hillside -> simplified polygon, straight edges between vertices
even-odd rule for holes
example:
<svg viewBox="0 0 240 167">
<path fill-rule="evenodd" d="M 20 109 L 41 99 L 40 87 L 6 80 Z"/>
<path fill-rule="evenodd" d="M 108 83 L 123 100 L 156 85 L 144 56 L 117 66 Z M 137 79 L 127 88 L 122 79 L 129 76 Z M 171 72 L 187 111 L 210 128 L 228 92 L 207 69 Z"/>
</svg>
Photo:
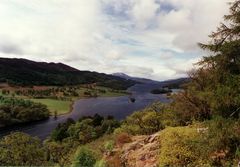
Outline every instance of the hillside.
<svg viewBox="0 0 240 167">
<path fill-rule="evenodd" d="M 124 79 L 131 80 L 141 83 L 154 83 L 152 82 L 156 83 L 154 82 L 158 83 L 158 81 L 156 81 L 149 79 L 144 78 L 134 77 L 128 75 L 124 73 L 114 73 L 111 75 L 115 76 L 120 77 Z"/>
<path fill-rule="evenodd" d="M 110 87 L 114 89 L 126 89 L 131 86 L 137 82 L 131 80 L 127 80 L 116 76 L 108 75 L 101 73 L 86 71 L 81 71 L 61 63 L 55 63 L 37 62 L 25 59 L 20 59 L 0 58 L 0 82 L 7 82 L 13 85 L 22 85 L 26 86 L 33 85 L 59 85 L 57 86 L 70 85 L 83 84 L 96 83 L 100 86 L 105 86 Z"/>
<path fill-rule="evenodd" d="M 159 85 L 157 86 L 161 85 L 163 87 L 168 87 L 170 89 L 178 89 L 182 88 L 182 86 L 190 81 L 190 78 L 180 78 L 168 80 L 160 81 L 153 80 L 145 78 L 133 77 L 128 75 L 124 73 L 114 73 L 111 75 L 119 77 L 124 79 L 131 80 L 135 81 L 139 83 L 150 84 L 152 84 L 153 87 L 156 87 L 153 85 Z"/>
</svg>

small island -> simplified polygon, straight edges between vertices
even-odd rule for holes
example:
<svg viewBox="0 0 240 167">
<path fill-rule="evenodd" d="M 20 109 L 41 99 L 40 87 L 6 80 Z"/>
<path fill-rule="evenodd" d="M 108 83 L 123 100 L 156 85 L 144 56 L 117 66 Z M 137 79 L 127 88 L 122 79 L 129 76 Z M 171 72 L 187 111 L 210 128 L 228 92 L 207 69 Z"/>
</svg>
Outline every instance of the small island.
<svg viewBox="0 0 240 167">
<path fill-rule="evenodd" d="M 150 91 L 152 94 L 163 94 L 172 93 L 172 90 L 167 88 L 161 88 L 157 89 L 154 89 Z"/>
</svg>

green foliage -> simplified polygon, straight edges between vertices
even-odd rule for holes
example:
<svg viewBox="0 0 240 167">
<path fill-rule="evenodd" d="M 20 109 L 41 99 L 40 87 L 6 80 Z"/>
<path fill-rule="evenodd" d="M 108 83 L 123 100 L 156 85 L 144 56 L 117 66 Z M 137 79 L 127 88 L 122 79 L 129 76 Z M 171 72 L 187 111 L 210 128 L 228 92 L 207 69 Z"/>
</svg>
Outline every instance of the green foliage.
<svg viewBox="0 0 240 167">
<path fill-rule="evenodd" d="M 221 23 L 220 27 L 210 36 L 211 40 L 208 44 L 200 44 L 201 47 L 211 52 L 211 55 L 203 58 L 198 64 L 200 68 L 190 73 L 191 82 L 186 87 L 185 92 L 180 94 L 175 98 L 174 107 L 173 107 L 182 122 L 180 123 L 186 125 L 193 120 L 197 120 L 201 121 L 209 119 L 216 115 L 225 117 L 239 118 L 240 114 L 240 65 L 240 59 L 239 55 L 240 47 L 240 42 L 239 37 L 240 31 L 239 27 L 240 23 L 239 19 L 240 9 L 240 1 L 237 0 L 231 3 L 230 14 L 225 16 L 225 23 Z"/>
<path fill-rule="evenodd" d="M 26 86 L 27 85 L 54 85 L 59 86 L 70 85 L 87 84 L 96 83 L 101 86 L 111 87 L 110 88 L 122 90 L 134 85 L 136 82 L 129 80 L 124 79 L 115 76 L 98 73 L 97 72 L 81 71 L 60 63 L 57 64 L 53 63 L 46 63 L 36 62 L 24 59 L 14 59 L 0 58 L 0 80 L 9 83 L 9 84 Z"/>
<path fill-rule="evenodd" d="M 39 103 L 36 103 L 26 100 L 19 99 L 9 98 L 0 97 L 0 125 L 5 126 L 20 123 L 24 123 L 33 121 L 40 120 L 48 118 L 50 113 L 46 106 Z"/>
<path fill-rule="evenodd" d="M 110 140 L 111 141 L 106 141 L 104 145 L 104 150 L 111 153 L 113 151 L 114 145 L 115 144 L 114 141 Z"/>
<path fill-rule="evenodd" d="M 80 122 L 77 122 L 77 123 L 70 126 L 68 130 L 68 133 L 71 138 L 74 138 L 78 140 L 82 143 L 85 143 L 90 141 L 91 140 L 96 138 L 96 133 L 94 127 L 92 125 L 92 119 L 85 119 Z"/>
<path fill-rule="evenodd" d="M 208 151 L 212 157 L 211 161 L 212 165 L 219 166 L 226 166 L 226 161 L 233 163 L 235 159 L 236 160 L 240 158 L 238 154 L 235 153 L 237 153 L 239 148 L 240 148 L 240 124 L 239 120 L 226 119 L 219 117 L 218 117 L 214 119 L 205 123 L 204 122 L 204 126 L 209 128 L 209 130 L 206 134 L 205 138 L 202 139 L 206 144 L 208 147 Z M 225 156 L 219 157 L 220 153 L 224 155 Z"/>
<path fill-rule="evenodd" d="M 109 134 L 113 132 L 114 130 L 120 126 L 120 123 L 112 117 L 103 118 L 97 114 L 92 117 L 84 117 L 80 118 L 78 122 L 70 121 L 65 122 L 67 123 L 59 124 L 58 127 L 52 132 L 51 137 L 51 139 L 55 141 L 62 141 L 63 139 L 70 138 L 79 142 L 82 144 L 85 144 L 94 140 L 100 137 L 105 134 Z"/>
<path fill-rule="evenodd" d="M 173 128 L 167 128 L 161 132 L 160 139 L 160 149 L 159 162 L 159 166 L 204 166 L 208 165 L 204 161 L 201 156 L 205 154 L 204 153 L 202 149 L 198 149 L 195 145 L 200 146 L 199 142 L 200 134 L 198 134 L 196 128 L 192 127 L 177 127 Z"/>
<path fill-rule="evenodd" d="M 66 138 L 69 137 L 68 130 L 68 129 L 71 125 L 75 123 L 75 121 L 69 118 L 65 123 L 60 124 L 52 131 L 51 135 L 51 139 L 55 141 L 61 141 Z"/>
<path fill-rule="evenodd" d="M 45 158 L 45 151 L 39 139 L 31 137 L 31 136 L 18 132 L 16 132 L 4 137 L 0 140 L 0 164 L 4 166 L 41 166 L 45 164 L 46 166 L 47 162 Z"/>
<path fill-rule="evenodd" d="M 114 118 L 110 116 L 106 118 L 105 118 L 101 125 L 101 128 L 104 133 L 111 134 L 114 130 L 120 126 L 120 122 L 114 119 Z"/>
<path fill-rule="evenodd" d="M 167 116 L 167 108 L 165 108 L 163 104 L 159 103 L 156 103 L 141 111 L 137 111 L 132 114 L 125 119 L 119 129 L 117 129 L 115 133 L 126 132 L 130 134 L 136 135 L 137 134 L 152 134 L 159 131 L 160 130 L 164 129 L 165 125 L 166 122 L 167 124 L 167 119 L 164 121 L 165 116 Z"/>
<path fill-rule="evenodd" d="M 96 159 L 92 150 L 88 150 L 90 149 L 84 147 L 80 147 L 76 153 L 72 167 L 94 167 L 95 163 L 96 163 Z"/>
<path fill-rule="evenodd" d="M 70 165 L 72 161 L 72 157 L 74 154 L 76 150 L 75 148 L 78 147 L 79 143 L 77 143 L 74 141 L 68 140 L 70 141 L 66 141 L 59 143 L 61 142 L 45 141 L 44 146 L 45 147 L 48 159 L 48 161 L 54 164 L 57 164 L 61 166 L 65 166 Z"/>
<path fill-rule="evenodd" d="M 239 121 L 228 119 L 220 118 L 220 117 L 210 121 L 185 127 L 181 127 L 167 128 L 160 133 L 160 149 L 159 162 L 160 166 L 233 166 L 237 164 L 240 157 L 238 153 L 240 145 L 240 125 Z"/>
</svg>

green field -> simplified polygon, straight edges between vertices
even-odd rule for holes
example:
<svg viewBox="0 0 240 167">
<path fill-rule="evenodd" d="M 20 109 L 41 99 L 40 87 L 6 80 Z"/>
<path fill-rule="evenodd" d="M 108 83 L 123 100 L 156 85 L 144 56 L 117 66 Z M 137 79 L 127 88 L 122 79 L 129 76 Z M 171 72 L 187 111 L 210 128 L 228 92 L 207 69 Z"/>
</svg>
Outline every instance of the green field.
<svg viewBox="0 0 240 167">
<path fill-rule="evenodd" d="M 3 94 L 2 91 L 4 89 L 0 89 L 0 95 L 4 96 L 5 97 L 12 97 L 22 99 L 31 100 L 31 101 L 43 104 L 47 106 L 53 116 L 54 115 L 56 111 L 58 116 L 59 115 L 65 114 L 71 111 L 71 106 L 73 102 L 79 99 L 84 98 L 89 98 L 97 96 L 95 97 L 109 97 L 124 96 L 129 94 L 124 91 L 114 90 L 110 88 L 105 87 L 97 86 L 93 88 L 87 88 L 83 86 L 79 86 L 78 85 L 74 91 L 77 93 L 77 96 L 73 96 L 72 94 L 69 94 L 67 90 L 70 88 L 68 87 L 59 87 L 59 88 L 63 88 L 65 90 L 63 91 L 68 93 L 67 95 L 61 94 L 56 93 L 55 95 L 59 97 L 66 98 L 65 100 L 59 99 L 54 99 L 47 96 L 39 98 L 34 98 L 33 96 L 26 94 L 22 94 L 18 95 L 16 94 L 16 90 L 21 90 L 22 88 L 7 87 L 10 91 L 8 94 Z M 91 95 L 89 96 L 84 93 L 88 91 Z M 53 87 L 49 86 L 49 89 L 53 88 L 57 88 L 58 87 Z"/>
<path fill-rule="evenodd" d="M 66 101 L 51 99 L 30 99 L 31 101 L 43 104 L 47 106 L 53 116 L 54 111 L 58 111 L 57 112 L 58 115 L 65 114 L 69 112 L 70 112 L 71 108 L 71 106 L 72 102 L 70 101 Z"/>
</svg>

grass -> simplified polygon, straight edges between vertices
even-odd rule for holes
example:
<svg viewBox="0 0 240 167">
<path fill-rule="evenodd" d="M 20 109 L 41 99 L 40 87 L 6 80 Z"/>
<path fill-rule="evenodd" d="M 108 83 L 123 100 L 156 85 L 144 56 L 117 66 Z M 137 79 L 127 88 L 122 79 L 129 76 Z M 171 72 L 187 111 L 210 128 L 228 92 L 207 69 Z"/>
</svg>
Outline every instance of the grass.
<svg viewBox="0 0 240 167">
<path fill-rule="evenodd" d="M 27 96 L 25 96 L 19 95 L 21 96 L 16 95 L 14 96 L 15 98 L 26 99 L 30 100 L 34 102 L 40 103 L 46 105 L 50 111 L 53 116 L 54 114 L 54 112 L 57 111 L 57 115 L 60 115 L 65 114 L 71 111 L 71 109 L 73 101 L 83 98 L 90 98 L 83 93 L 87 91 L 92 93 L 92 94 L 96 93 L 98 97 L 111 97 L 124 96 L 129 95 L 124 91 L 119 91 L 113 90 L 110 88 L 98 86 L 92 89 L 87 88 L 83 86 L 79 86 L 77 90 L 75 91 L 77 92 L 79 96 L 78 97 L 68 96 L 66 97 L 70 99 L 65 101 L 63 100 L 53 99 L 47 98 L 49 97 L 39 98 L 40 99 Z M 8 86 L 7 86 L 4 88 L 10 90 L 10 94 L 6 95 L 4 95 L 2 94 L 2 90 L 0 87 L 0 95 L 2 95 L 6 97 L 12 97 L 12 94 L 14 94 L 14 91 L 24 89 L 31 89 L 33 88 L 19 88 Z M 36 85 L 33 89 L 36 90 L 44 90 L 50 88 L 54 88 L 50 86 L 48 87 L 38 86 L 37 88 Z"/>
<path fill-rule="evenodd" d="M 66 101 L 51 99 L 30 99 L 31 101 L 43 104 L 47 106 L 53 116 L 54 111 L 57 111 L 57 114 L 60 115 L 65 114 L 69 112 L 70 112 L 71 108 L 72 101 Z"/>
</svg>

